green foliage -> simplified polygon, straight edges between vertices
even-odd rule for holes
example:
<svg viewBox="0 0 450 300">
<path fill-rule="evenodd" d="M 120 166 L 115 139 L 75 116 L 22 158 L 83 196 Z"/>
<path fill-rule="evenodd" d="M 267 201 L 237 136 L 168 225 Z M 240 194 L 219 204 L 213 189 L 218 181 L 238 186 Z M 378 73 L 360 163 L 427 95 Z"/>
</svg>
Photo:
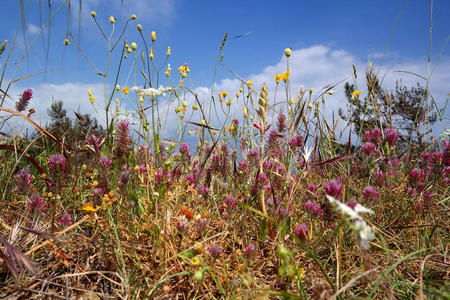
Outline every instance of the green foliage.
<svg viewBox="0 0 450 300">
<path fill-rule="evenodd" d="M 410 143 L 417 151 L 423 151 L 427 145 L 425 137 L 431 130 L 431 125 L 436 122 L 436 114 L 434 111 L 434 107 L 427 103 L 427 95 L 428 91 L 418 83 L 412 87 L 407 87 L 403 85 L 402 81 L 397 82 L 395 89 L 391 91 L 383 89 L 379 80 L 371 70 L 366 73 L 368 93 L 362 100 L 359 96 L 351 96 L 356 89 L 354 84 L 345 83 L 345 95 L 348 101 L 348 107 L 346 112 L 340 108 L 339 113 L 341 118 L 349 122 L 353 125 L 353 132 L 360 136 L 366 131 L 376 127 L 381 128 L 393 127 L 398 129 L 399 137 L 399 149 L 406 151 Z"/>
</svg>

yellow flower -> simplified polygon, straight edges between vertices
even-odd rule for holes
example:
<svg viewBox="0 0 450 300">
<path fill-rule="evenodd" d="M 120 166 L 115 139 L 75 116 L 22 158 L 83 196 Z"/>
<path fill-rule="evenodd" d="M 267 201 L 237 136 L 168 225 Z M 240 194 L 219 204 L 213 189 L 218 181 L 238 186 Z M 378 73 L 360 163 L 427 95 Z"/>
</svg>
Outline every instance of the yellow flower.
<svg viewBox="0 0 450 300">
<path fill-rule="evenodd" d="M 115 23 L 115 18 L 112 16 L 110 16 L 109 19 L 110 23 L 113 24 Z"/>
<path fill-rule="evenodd" d="M 192 258 L 191 263 L 192 266 L 198 266 L 200 263 L 200 261 L 198 257 L 196 256 Z"/>
<path fill-rule="evenodd" d="M 88 95 L 91 96 L 92 96 L 92 89 L 89 88 L 88 91 Z"/>
<path fill-rule="evenodd" d="M 81 210 L 88 212 L 94 212 L 96 210 L 93 205 L 93 204 L 89 202 L 87 203 L 83 206 Z"/>
<path fill-rule="evenodd" d="M 286 70 L 288 71 L 284 71 L 281 76 L 281 78 L 284 82 L 288 82 L 287 81 L 290 77 L 290 70 Z"/>
<path fill-rule="evenodd" d="M 229 106 L 231 105 L 232 100 L 233 99 L 229 98 L 226 104 Z"/>
<path fill-rule="evenodd" d="M 178 69 L 181 75 L 183 72 L 185 72 L 185 67 L 184 66 L 180 66 Z"/>
<path fill-rule="evenodd" d="M 151 33 L 151 38 L 152 42 L 155 42 L 156 38 L 156 33 L 157 32 L 153 31 Z"/>
<path fill-rule="evenodd" d="M 351 95 L 352 97 L 356 96 L 360 96 L 361 92 L 362 91 L 356 90 L 354 91 L 353 91 Z"/>
<path fill-rule="evenodd" d="M 328 93 L 329 95 L 333 95 L 334 93 L 333 89 L 332 91 L 331 89 Z"/>
<path fill-rule="evenodd" d="M 138 49 L 137 48 L 137 44 L 134 42 L 131 43 L 131 48 L 134 50 Z"/>
<path fill-rule="evenodd" d="M 295 102 L 295 100 L 292 96 L 290 99 L 291 104 L 294 104 Z"/>
<path fill-rule="evenodd" d="M 192 135 L 192 131 L 189 130 L 188 133 L 188 135 Z"/>
<path fill-rule="evenodd" d="M 133 14 L 132 16 L 131 14 L 131 19 L 133 20 L 137 20 L 135 19 L 137 18 L 135 14 Z"/>
<path fill-rule="evenodd" d="M 126 94 L 127 96 L 130 90 L 129 87 L 124 87 L 122 90 L 122 92 Z"/>
<path fill-rule="evenodd" d="M 290 57 L 292 53 L 292 52 L 291 48 L 286 48 L 284 51 L 284 53 L 286 57 Z"/>
<path fill-rule="evenodd" d="M 183 107 L 187 107 L 187 101 L 183 101 L 182 104 Z"/>
<path fill-rule="evenodd" d="M 68 46 L 69 44 L 69 39 L 66 38 L 64 41 L 64 45 Z"/>
<path fill-rule="evenodd" d="M 216 135 L 218 132 L 214 130 L 211 132 L 213 135 Z"/>
<path fill-rule="evenodd" d="M 90 14 L 91 16 L 95 18 L 96 16 L 96 12 L 95 11 L 91 11 Z"/>
<path fill-rule="evenodd" d="M 305 271 L 303 267 L 300 267 L 300 268 L 297 266 L 295 266 L 297 274 L 295 275 L 299 277 L 297 278 L 303 279 L 305 276 L 306 271 Z"/>
<path fill-rule="evenodd" d="M 277 84 L 280 82 L 282 75 L 280 74 L 276 74 L 275 76 L 275 80 Z"/>
<path fill-rule="evenodd" d="M 175 112 L 178 113 L 181 111 L 181 108 L 178 106 L 175 107 Z"/>
<path fill-rule="evenodd" d="M 248 80 L 246 84 L 247 84 L 248 88 L 252 88 L 251 87 L 253 83 L 252 80 Z"/>
<path fill-rule="evenodd" d="M 167 56 L 170 56 L 171 54 L 171 47 L 169 46 L 167 50 Z"/>
<path fill-rule="evenodd" d="M 227 129 L 225 130 L 232 131 L 236 128 L 233 126 L 229 126 L 225 128 Z"/>
<path fill-rule="evenodd" d="M 93 102 L 97 99 L 96 98 L 91 96 L 92 97 L 89 97 L 90 102 L 93 103 L 95 103 Z"/>
<path fill-rule="evenodd" d="M 193 110 L 197 110 L 198 108 L 199 107 L 195 104 L 193 104 L 192 107 Z"/>
<path fill-rule="evenodd" d="M 137 30 L 140 31 L 142 31 L 142 25 L 140 24 L 137 25 Z"/>
<path fill-rule="evenodd" d="M 152 48 L 150 48 L 150 52 L 149 55 L 150 59 L 153 59 L 154 57 L 153 53 Z"/>
<path fill-rule="evenodd" d="M 203 119 L 202 118 L 201 123 L 202 125 L 206 125 L 206 121 Z"/>
<path fill-rule="evenodd" d="M 236 98 L 239 98 L 240 94 L 240 91 L 237 91 L 236 94 Z"/>
<path fill-rule="evenodd" d="M 310 88 L 309 91 L 310 94 L 314 93 L 313 92 L 313 88 Z"/>
<path fill-rule="evenodd" d="M 248 107 L 244 106 L 243 107 L 244 118 L 247 118 L 248 117 L 248 113 L 247 108 Z"/>
</svg>

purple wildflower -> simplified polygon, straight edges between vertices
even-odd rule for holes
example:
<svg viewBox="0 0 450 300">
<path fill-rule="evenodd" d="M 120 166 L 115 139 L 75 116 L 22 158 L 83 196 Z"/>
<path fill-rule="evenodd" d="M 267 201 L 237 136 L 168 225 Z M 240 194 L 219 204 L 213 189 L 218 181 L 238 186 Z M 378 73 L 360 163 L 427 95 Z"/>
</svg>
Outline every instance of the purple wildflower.
<svg viewBox="0 0 450 300">
<path fill-rule="evenodd" d="M 41 197 L 37 194 L 33 194 L 27 201 L 27 205 L 31 210 L 35 211 L 42 212 L 44 208 L 45 208 L 47 204 L 43 199 L 42 197 Z"/>
<path fill-rule="evenodd" d="M 342 196 L 342 187 L 340 182 L 336 179 L 333 179 L 329 181 L 324 187 L 326 194 L 327 194 L 335 198 L 340 200 Z"/>
<path fill-rule="evenodd" d="M 100 141 L 98 137 L 94 135 L 90 135 L 87 139 L 86 144 L 95 147 L 93 148 L 100 151 Z"/>
<path fill-rule="evenodd" d="M 128 155 L 129 151 L 129 147 L 131 143 L 130 132 L 129 127 L 130 123 L 126 120 L 120 120 L 117 125 L 116 144 L 116 153 L 119 157 Z"/>
<path fill-rule="evenodd" d="M 99 163 L 101 167 L 105 167 L 109 169 L 110 168 L 112 164 L 112 160 L 110 158 L 103 156 L 104 157 L 100 157 L 99 162 Z"/>
<path fill-rule="evenodd" d="M 225 198 L 224 203 L 228 209 L 235 209 L 237 205 L 236 199 L 237 198 L 231 195 L 229 195 Z"/>
<path fill-rule="evenodd" d="M 70 215 L 71 214 L 65 213 L 64 213 L 60 218 L 58 221 L 58 224 L 61 226 L 65 226 L 74 224 L 73 223 L 72 219 Z"/>
<path fill-rule="evenodd" d="M 279 133 L 283 133 L 287 128 L 286 123 L 286 115 L 285 115 L 282 113 L 278 115 L 277 122 L 277 129 Z"/>
<path fill-rule="evenodd" d="M 366 201 L 376 201 L 377 199 L 378 193 L 377 195 L 377 190 L 375 187 L 371 186 L 366 186 L 363 190 L 363 196 Z"/>
<path fill-rule="evenodd" d="M 27 107 L 31 98 L 32 98 L 33 94 L 32 90 L 30 89 L 26 89 L 21 96 L 18 102 L 16 102 L 16 110 L 19 112 L 24 111 Z"/>
<path fill-rule="evenodd" d="M 307 238 L 308 234 L 308 226 L 305 224 L 301 224 L 294 230 L 294 234 L 298 239 L 303 240 L 305 240 Z"/>
<path fill-rule="evenodd" d="M 394 146 L 396 144 L 399 137 L 399 135 L 395 129 L 391 128 L 386 128 L 385 131 L 385 138 L 388 143 L 390 146 Z"/>
<path fill-rule="evenodd" d="M 217 259 L 222 253 L 222 249 L 220 245 L 218 244 L 214 244 L 209 248 L 209 252 L 210 256 L 214 259 Z"/>
<path fill-rule="evenodd" d="M 375 151 L 375 144 L 371 142 L 367 142 L 361 147 L 361 151 L 365 154 L 369 156 Z"/>
<path fill-rule="evenodd" d="M 256 253 L 256 246 L 252 243 L 250 243 L 246 245 L 245 250 L 245 255 L 250 258 L 251 257 L 253 257 Z"/>
<path fill-rule="evenodd" d="M 30 193 L 31 188 L 30 190 L 31 181 L 32 177 L 28 168 L 22 168 L 16 175 L 15 180 L 17 184 L 17 190 L 19 194 L 25 195 L 29 193 Z"/>
</svg>

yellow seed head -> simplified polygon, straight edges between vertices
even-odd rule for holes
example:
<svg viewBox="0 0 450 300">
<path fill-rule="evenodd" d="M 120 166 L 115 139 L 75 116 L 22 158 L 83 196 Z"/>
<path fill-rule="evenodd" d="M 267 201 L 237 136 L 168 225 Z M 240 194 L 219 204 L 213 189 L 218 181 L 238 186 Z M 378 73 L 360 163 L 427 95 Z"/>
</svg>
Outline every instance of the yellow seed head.
<svg viewBox="0 0 450 300">
<path fill-rule="evenodd" d="M 153 31 L 151 33 L 151 38 L 152 42 L 155 42 L 156 38 L 156 33 L 157 32 Z"/>
<path fill-rule="evenodd" d="M 167 56 L 170 56 L 171 54 L 171 47 L 169 46 L 167 50 Z"/>
<path fill-rule="evenodd" d="M 310 94 L 314 93 L 313 92 L 313 88 L 310 88 L 309 91 Z"/>
<path fill-rule="evenodd" d="M 115 88 L 118 92 L 120 89 L 120 85 L 117 84 Z"/>
<path fill-rule="evenodd" d="M 175 107 L 175 112 L 178 113 L 181 111 L 181 108 L 178 106 Z"/>
<path fill-rule="evenodd" d="M 290 57 L 292 53 L 292 52 L 291 48 L 286 48 L 284 51 L 284 53 L 286 57 Z"/>
<path fill-rule="evenodd" d="M 68 46 L 69 44 L 69 39 L 66 38 L 64 41 L 64 45 Z"/>
<path fill-rule="evenodd" d="M 331 89 L 328 93 L 329 95 L 333 95 L 334 93 L 333 89 L 332 91 Z"/>
<path fill-rule="evenodd" d="M 133 20 L 137 20 L 135 19 L 137 18 L 135 14 L 133 14 L 132 16 L 131 14 L 131 19 Z"/>
<path fill-rule="evenodd" d="M 134 42 L 131 43 L 131 48 L 134 50 L 138 49 L 137 48 L 137 44 Z"/>
<path fill-rule="evenodd" d="M 112 24 L 116 23 L 115 22 L 115 18 L 112 16 L 109 17 L 109 22 Z"/>
<path fill-rule="evenodd" d="M 91 96 L 92 97 L 89 97 L 90 102 L 93 103 L 95 102 L 96 98 Z"/>
<path fill-rule="evenodd" d="M 199 107 L 195 104 L 193 104 L 192 107 L 193 110 L 197 110 L 198 108 Z"/>
<path fill-rule="evenodd" d="M 90 14 L 91 16 L 95 18 L 96 16 L 96 12 L 95 11 L 91 11 Z"/>
<path fill-rule="evenodd" d="M 127 53 L 131 53 L 132 49 L 131 51 L 131 48 L 127 48 Z"/>
<path fill-rule="evenodd" d="M 216 135 L 218 132 L 214 130 L 211 132 L 213 135 Z"/>
<path fill-rule="evenodd" d="M 252 80 L 248 80 L 246 84 L 247 84 L 248 88 L 252 88 L 251 87 L 253 83 Z"/>
<path fill-rule="evenodd" d="M 137 25 L 137 30 L 140 31 L 142 31 L 142 25 L 140 24 Z"/>
<path fill-rule="evenodd" d="M 313 108 L 313 104 L 314 103 L 310 102 L 308 104 L 308 109 L 312 109 Z"/>
<path fill-rule="evenodd" d="M 150 48 L 150 52 L 149 55 L 150 59 L 153 59 L 154 57 L 153 53 L 152 48 Z"/>
<path fill-rule="evenodd" d="M 88 91 L 88 95 L 91 96 L 92 96 L 92 89 L 89 88 Z"/>
</svg>

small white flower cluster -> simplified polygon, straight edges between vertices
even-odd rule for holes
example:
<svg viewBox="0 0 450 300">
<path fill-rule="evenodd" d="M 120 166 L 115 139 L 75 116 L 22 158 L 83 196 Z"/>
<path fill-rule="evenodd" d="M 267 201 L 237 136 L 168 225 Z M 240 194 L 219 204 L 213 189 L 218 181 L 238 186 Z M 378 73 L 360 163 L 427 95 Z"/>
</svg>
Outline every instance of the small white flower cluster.
<svg viewBox="0 0 450 300">
<path fill-rule="evenodd" d="M 166 96 L 166 93 L 169 89 L 162 86 L 158 86 L 160 87 L 158 89 L 152 88 L 143 89 L 142 87 L 134 87 L 131 89 L 141 93 L 143 97 L 146 97 L 151 99 L 158 96 Z"/>
<path fill-rule="evenodd" d="M 353 223 L 354 228 L 359 234 L 360 239 L 360 243 L 363 248 L 368 249 L 369 247 L 369 241 L 372 241 L 375 237 L 372 229 L 366 222 L 358 213 L 366 213 L 373 214 L 373 211 L 359 204 L 356 205 L 354 209 L 343 203 L 331 196 L 327 195 L 327 198 L 334 207 L 344 215 L 348 217 Z"/>
<path fill-rule="evenodd" d="M 440 135 L 443 139 L 444 138 L 450 137 L 450 129 L 445 130 L 447 131 L 443 131 Z"/>
</svg>

